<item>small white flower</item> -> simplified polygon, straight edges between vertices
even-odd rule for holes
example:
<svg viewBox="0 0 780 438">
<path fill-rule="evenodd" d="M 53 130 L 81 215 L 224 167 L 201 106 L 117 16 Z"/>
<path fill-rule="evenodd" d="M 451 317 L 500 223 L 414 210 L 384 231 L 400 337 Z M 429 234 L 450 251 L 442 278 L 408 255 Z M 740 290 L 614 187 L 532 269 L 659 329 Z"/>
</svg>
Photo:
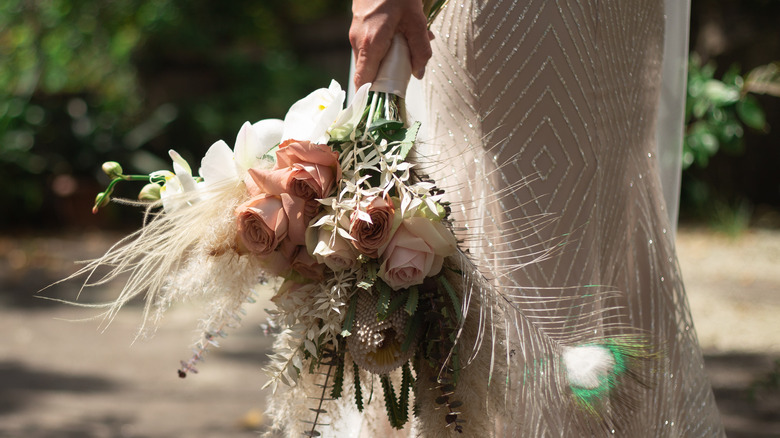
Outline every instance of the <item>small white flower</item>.
<svg viewBox="0 0 780 438">
<path fill-rule="evenodd" d="M 181 195 L 187 192 L 197 191 L 198 185 L 192 175 L 191 168 L 184 158 L 174 150 L 169 150 L 169 155 L 173 162 L 174 173 L 167 171 L 160 171 L 154 172 L 149 176 L 153 178 L 160 177 L 164 177 L 165 182 L 160 190 L 160 196 L 165 210 L 169 212 L 173 211 L 186 205 L 187 201 Z"/>
<path fill-rule="evenodd" d="M 345 97 L 345 93 L 334 79 L 328 88 L 323 88 L 316 90 L 304 98 L 292 105 L 284 119 L 284 129 L 282 140 L 294 139 L 300 141 L 308 141 L 320 144 L 327 143 L 329 138 L 327 131 L 340 114 Z"/>
<path fill-rule="evenodd" d="M 266 119 L 258 122 L 253 125 L 248 122 L 244 123 L 237 136 L 233 151 L 224 141 L 219 140 L 210 147 L 201 162 L 200 175 L 204 180 L 206 187 L 218 184 L 233 183 L 243 180 L 248 169 L 259 165 L 262 161 L 263 156 L 267 155 L 272 148 L 280 143 L 282 135 L 283 123 L 280 119 Z"/>
</svg>

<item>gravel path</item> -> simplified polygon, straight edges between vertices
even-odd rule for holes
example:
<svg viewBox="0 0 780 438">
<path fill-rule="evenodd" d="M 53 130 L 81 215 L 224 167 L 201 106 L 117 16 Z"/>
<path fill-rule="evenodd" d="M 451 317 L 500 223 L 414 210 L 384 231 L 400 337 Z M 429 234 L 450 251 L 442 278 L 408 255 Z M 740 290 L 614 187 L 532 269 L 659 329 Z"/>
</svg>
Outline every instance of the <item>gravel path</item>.
<svg viewBox="0 0 780 438">
<path fill-rule="evenodd" d="M 175 376 L 179 360 L 187 358 L 199 308 L 189 303 L 172 309 L 153 339 L 133 342 L 140 320 L 140 305 L 121 311 L 108 330 L 99 331 L 100 321 L 73 322 L 98 314 L 99 310 L 78 308 L 31 297 L 33 292 L 73 271 L 72 260 L 97 256 L 119 236 L 97 233 L 78 236 L 54 237 L 0 237 L 0 333 L 5 334 L 0 345 L 0 437 L 51 438 L 79 438 L 256 437 L 255 429 L 262 429 L 265 394 L 259 391 L 266 378 L 260 371 L 271 343 L 258 326 L 265 319 L 263 302 L 251 306 L 242 328 L 231 334 L 200 368 L 201 373 L 182 380 Z M 734 241 L 699 229 L 681 229 L 678 238 L 678 251 L 694 318 L 729 437 L 780 437 L 780 389 L 758 385 L 754 391 L 754 402 L 749 399 L 751 385 L 768 375 L 780 353 L 780 231 L 750 231 Z M 77 284 L 68 283 L 50 288 L 45 295 L 74 300 Z M 86 296 L 107 300 L 118 292 L 115 285 L 105 289 L 90 291 Z"/>
</svg>

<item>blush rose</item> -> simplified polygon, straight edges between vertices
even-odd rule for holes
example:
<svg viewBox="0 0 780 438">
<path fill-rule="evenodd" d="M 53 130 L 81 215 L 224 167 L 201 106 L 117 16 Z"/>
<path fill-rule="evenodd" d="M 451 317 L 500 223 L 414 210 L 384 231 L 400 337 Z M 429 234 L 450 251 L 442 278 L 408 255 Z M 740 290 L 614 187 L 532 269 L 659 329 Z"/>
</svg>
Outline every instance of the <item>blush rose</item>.
<svg viewBox="0 0 780 438">
<path fill-rule="evenodd" d="M 452 234 L 444 225 L 437 221 L 433 221 L 423 217 L 413 217 L 404 220 L 394 234 L 382 256 L 382 263 L 378 274 L 394 291 L 423 283 L 424 279 L 440 273 L 444 258 L 455 253 L 457 242 Z"/>
</svg>

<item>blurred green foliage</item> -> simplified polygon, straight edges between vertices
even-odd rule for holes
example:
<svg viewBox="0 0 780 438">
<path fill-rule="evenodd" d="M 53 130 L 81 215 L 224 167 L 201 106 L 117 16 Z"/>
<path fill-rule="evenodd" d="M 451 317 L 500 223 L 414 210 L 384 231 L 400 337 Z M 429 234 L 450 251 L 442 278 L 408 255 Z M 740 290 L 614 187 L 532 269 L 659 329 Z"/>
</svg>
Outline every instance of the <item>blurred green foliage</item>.
<svg viewBox="0 0 780 438">
<path fill-rule="evenodd" d="M 168 166 L 166 150 L 175 147 L 196 157 L 215 140 L 223 138 L 230 144 L 243 121 L 282 116 L 289 104 L 314 87 L 325 86 L 333 73 L 298 56 L 300 46 L 318 40 L 318 30 L 330 21 L 338 21 L 345 65 L 348 60 L 346 29 L 350 3 L 345 0 L 237 0 L 229 2 L 202 0 L 5 0 L 0 3 L 0 185 L 0 203 L 5 206 L 0 225 L 41 224 L 57 225 L 63 201 L 77 199 L 82 191 L 93 197 L 97 187 L 104 182 L 98 164 L 111 159 L 127 163 L 132 171 L 144 173 Z"/>
<path fill-rule="evenodd" d="M 693 52 L 689 59 L 687 95 L 685 112 L 686 128 L 683 145 L 683 160 L 682 199 L 684 207 L 700 218 L 706 220 L 713 229 L 733 237 L 739 236 L 749 225 L 753 209 L 750 202 L 736 192 L 717 190 L 700 177 L 700 170 L 707 167 L 712 157 L 719 153 L 725 153 L 734 156 L 743 154 L 745 129 L 752 129 L 760 133 L 768 133 L 769 127 L 765 113 L 755 95 L 762 94 L 780 96 L 780 63 L 772 63 L 755 68 L 746 75 L 742 75 L 738 66 L 732 66 L 718 80 L 715 76 L 716 66 L 714 62 L 702 63 L 699 56 Z"/>
<path fill-rule="evenodd" d="M 684 137 L 683 156 L 683 169 L 695 164 L 702 167 L 707 167 L 711 156 L 722 150 L 728 153 L 737 154 L 743 151 L 744 144 L 743 139 L 745 126 L 765 133 L 768 129 L 766 116 L 757 99 L 751 94 L 760 93 L 780 95 L 780 64 L 771 64 L 759 67 L 748 73 L 747 79 L 740 74 L 738 66 L 733 66 L 719 79 L 714 78 L 716 67 L 713 61 L 703 65 L 698 55 L 693 53 L 689 61 L 687 96 L 685 112 L 687 130 Z"/>
<path fill-rule="evenodd" d="M 212 142 L 222 138 L 230 144 L 243 121 L 282 116 L 291 103 L 314 88 L 325 86 L 331 77 L 345 83 L 348 45 L 349 0 L 236 0 L 229 2 L 200 0 L 5 0 L 0 3 L 0 183 L 5 189 L 0 192 L 0 226 L 53 226 L 85 220 L 95 195 L 107 182 L 98 165 L 107 160 L 121 161 L 130 173 L 145 173 L 170 166 L 167 150 L 174 147 L 193 163 Z M 779 64 L 769 64 L 742 76 L 735 67 L 717 79 L 714 64 L 704 64 L 693 56 L 690 66 L 684 161 L 686 167 L 703 168 L 717 152 L 740 153 L 745 129 L 767 130 L 766 116 L 754 96 L 759 93 L 780 95 Z M 689 198 L 708 199 L 710 192 L 702 180 L 689 177 L 684 180 Z M 341 64 L 343 76 L 334 73 L 333 63 Z M 107 208 L 102 217 L 119 214 Z"/>
</svg>

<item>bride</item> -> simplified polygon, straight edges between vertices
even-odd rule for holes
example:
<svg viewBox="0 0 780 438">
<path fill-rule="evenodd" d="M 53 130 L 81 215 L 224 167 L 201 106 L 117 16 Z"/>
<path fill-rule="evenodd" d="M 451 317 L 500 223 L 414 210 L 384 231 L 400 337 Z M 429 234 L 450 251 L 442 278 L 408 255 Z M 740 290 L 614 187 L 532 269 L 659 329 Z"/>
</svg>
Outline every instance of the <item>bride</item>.
<svg viewBox="0 0 780 438">
<path fill-rule="evenodd" d="M 420 80 L 409 92 L 407 98 L 425 108 L 418 116 L 428 130 L 417 154 L 420 165 L 449 195 L 459 235 L 482 273 L 500 288 L 507 304 L 495 308 L 481 350 L 464 373 L 456 395 L 469 401 L 463 408 L 469 435 L 512 436 L 604 436 L 703 437 L 724 436 L 694 330 L 674 250 L 674 200 L 665 200 L 659 166 L 656 131 L 662 69 L 677 61 L 663 58 L 665 39 L 675 30 L 667 24 L 675 15 L 661 0 L 450 0 L 429 33 L 420 0 L 354 0 L 350 37 L 356 56 L 355 85 L 372 81 L 394 34 L 401 33 L 409 44 L 413 74 Z M 422 411 L 412 433 L 427 436 L 448 435 L 433 400 L 424 394 L 418 398 Z M 544 361 L 559 360 L 568 377 L 569 389 L 557 393 L 534 383 Z M 538 347 L 539 335 L 561 340 L 556 357 Z M 536 329 L 519 313 L 541 315 L 556 323 Z M 666 1 L 670 6 L 687 12 L 687 2 Z M 629 369 L 627 376 L 611 378 L 608 372 Z"/>
</svg>

